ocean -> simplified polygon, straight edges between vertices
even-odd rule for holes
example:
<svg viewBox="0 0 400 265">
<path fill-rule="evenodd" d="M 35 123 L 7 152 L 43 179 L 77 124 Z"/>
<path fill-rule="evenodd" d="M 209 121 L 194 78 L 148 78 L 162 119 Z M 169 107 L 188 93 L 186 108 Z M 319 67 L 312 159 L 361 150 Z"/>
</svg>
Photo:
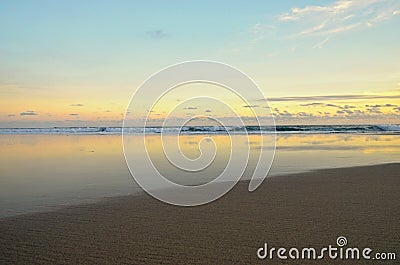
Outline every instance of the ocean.
<svg viewBox="0 0 400 265">
<path fill-rule="evenodd" d="M 359 133 L 382 134 L 395 134 L 400 133 L 400 124 L 386 124 L 382 125 L 295 125 L 279 125 L 275 127 L 263 126 L 248 126 L 244 127 L 236 126 L 195 126 L 173 127 L 148 127 L 144 128 L 140 127 L 65 127 L 39 128 L 0 128 L 0 134 L 120 134 L 123 132 L 127 134 L 141 134 L 144 132 L 147 134 L 157 134 L 161 133 L 166 134 L 174 134 L 178 133 L 185 134 L 220 134 L 224 133 L 235 134 L 244 134 L 275 133 L 283 134 L 284 133 L 328 133 Z"/>
</svg>

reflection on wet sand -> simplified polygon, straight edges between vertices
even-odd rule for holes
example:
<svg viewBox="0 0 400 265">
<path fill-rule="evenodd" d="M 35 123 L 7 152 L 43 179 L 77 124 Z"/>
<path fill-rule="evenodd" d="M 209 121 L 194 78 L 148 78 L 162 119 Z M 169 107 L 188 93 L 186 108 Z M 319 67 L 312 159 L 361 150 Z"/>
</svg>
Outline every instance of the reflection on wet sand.
<svg viewBox="0 0 400 265">
<path fill-rule="evenodd" d="M 79 203 L 114 195 L 134 194 L 140 191 L 130 175 L 124 160 L 121 135 L 0 135 L 1 150 L 0 157 L 0 216 L 12 215 L 32 211 L 43 211 L 62 205 Z M 375 164 L 400 161 L 400 137 L 396 135 L 319 134 L 318 134 L 282 134 L 277 136 L 275 159 L 269 175 L 279 175 L 321 168 L 340 167 Z M 158 168 L 172 180 L 182 184 L 201 184 L 215 178 L 224 167 L 229 159 L 230 139 L 227 135 L 210 135 L 214 144 L 206 141 L 201 146 L 201 152 L 218 150 L 215 160 L 205 171 L 196 175 L 187 175 L 165 162 L 159 135 L 151 135 L 146 137 L 146 143 L 151 156 Z M 205 135 L 180 135 L 179 142 L 182 153 L 190 159 L 197 159 L 200 155 L 199 143 Z M 243 150 L 250 148 L 250 161 L 243 178 L 250 176 L 256 162 L 254 158 L 259 150 L 259 136 L 234 135 L 242 145 Z M 131 144 L 143 140 L 140 136 L 130 135 Z M 176 141 L 176 136 L 164 136 L 164 141 Z"/>
</svg>

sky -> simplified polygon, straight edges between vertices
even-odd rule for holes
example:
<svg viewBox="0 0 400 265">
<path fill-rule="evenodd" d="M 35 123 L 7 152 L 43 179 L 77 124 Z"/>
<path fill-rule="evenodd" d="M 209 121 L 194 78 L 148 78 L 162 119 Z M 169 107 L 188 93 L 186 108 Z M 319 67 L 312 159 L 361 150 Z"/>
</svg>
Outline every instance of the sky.
<svg viewBox="0 0 400 265">
<path fill-rule="evenodd" d="M 265 94 L 277 124 L 367 124 L 400 123 L 400 5 L 399 0 L 269 1 L 76 1 L 33 1 L 0 1 L 0 127 L 106 126 L 121 126 L 126 108 L 133 93 L 149 76 L 170 65 L 191 60 L 212 60 L 232 65 L 250 76 Z M 197 105 L 194 101 L 192 106 L 186 105 L 176 115 L 182 119 L 194 113 L 221 116 L 227 115 L 222 111 L 204 103 Z M 176 102 L 183 100 L 182 93 L 169 97 L 169 103 L 161 104 L 157 118 L 162 119 Z M 264 107 L 260 99 L 246 95 L 253 108 Z M 231 100 L 245 117 L 249 106 Z M 213 93 L 211 88 L 203 88 Z"/>
</svg>

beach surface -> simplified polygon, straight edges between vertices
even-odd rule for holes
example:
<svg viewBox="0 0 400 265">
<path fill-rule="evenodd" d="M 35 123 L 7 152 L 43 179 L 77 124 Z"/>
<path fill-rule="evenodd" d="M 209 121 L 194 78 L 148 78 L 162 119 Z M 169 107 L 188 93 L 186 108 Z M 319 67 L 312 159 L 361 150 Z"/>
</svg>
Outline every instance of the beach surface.
<svg viewBox="0 0 400 265">
<path fill-rule="evenodd" d="M 106 199 L 96 203 L 64 207 L 55 211 L 0 218 L 0 264 L 57 264 L 61 263 L 102 264 L 127 263 L 136 264 L 361 264 L 397 264 L 400 257 L 400 163 L 370 166 L 329 169 L 269 178 L 253 193 L 247 191 L 247 182 L 242 182 L 221 199 L 206 205 L 197 207 L 176 207 L 158 201 L 147 195 L 125 196 Z M 347 247 L 371 248 L 375 252 L 396 252 L 396 261 L 332 260 L 326 257 L 322 260 L 281 260 L 277 258 L 261 260 L 257 258 L 257 250 L 266 243 L 272 247 L 298 248 L 309 247 L 320 248 L 330 245 L 336 246 L 336 240 L 341 235 L 348 239 Z"/>
</svg>

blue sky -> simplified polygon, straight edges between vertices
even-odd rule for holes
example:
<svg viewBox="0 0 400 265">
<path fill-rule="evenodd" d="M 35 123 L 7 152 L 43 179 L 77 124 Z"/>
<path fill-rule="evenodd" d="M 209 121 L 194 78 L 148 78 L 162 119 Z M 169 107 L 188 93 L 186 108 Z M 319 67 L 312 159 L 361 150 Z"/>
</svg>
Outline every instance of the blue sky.
<svg viewBox="0 0 400 265">
<path fill-rule="evenodd" d="M 393 0 L 375 0 L 353 1 L 333 1 L 1 1 L 0 6 L 0 88 L 1 97 L 0 118 L 3 126 L 78 124 L 93 121 L 110 124 L 118 123 L 132 93 L 149 75 L 169 65 L 188 60 L 206 59 L 228 63 L 244 71 L 256 81 L 269 98 L 332 95 L 400 95 L 400 47 L 400 2 Z M 398 98 L 391 97 L 375 101 L 370 98 L 345 102 L 341 105 L 356 105 L 365 115 L 352 118 L 362 123 L 379 120 L 384 113 L 389 123 L 398 119 Z M 290 119 L 296 118 L 301 111 L 315 115 L 322 109 L 300 109 L 304 102 L 270 103 L 282 113 L 291 113 Z M 343 114 L 330 111 L 319 117 L 309 117 L 310 122 L 339 121 Z M 366 105 L 389 103 L 393 105 L 392 110 L 380 109 L 380 113 L 368 113 Z M 38 115 L 20 115 L 29 111 Z M 78 110 L 73 104 L 82 104 Z"/>
</svg>

